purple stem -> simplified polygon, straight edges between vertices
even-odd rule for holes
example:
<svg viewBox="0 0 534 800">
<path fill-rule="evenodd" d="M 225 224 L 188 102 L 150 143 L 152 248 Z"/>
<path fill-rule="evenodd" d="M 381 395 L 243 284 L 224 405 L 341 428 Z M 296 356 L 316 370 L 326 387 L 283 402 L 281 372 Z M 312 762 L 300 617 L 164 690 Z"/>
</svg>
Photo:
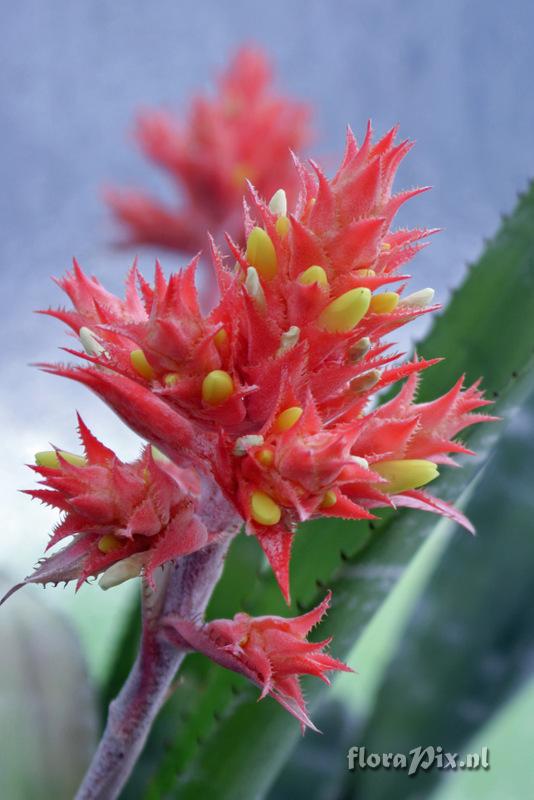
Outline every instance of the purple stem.
<svg viewBox="0 0 534 800">
<path fill-rule="evenodd" d="M 143 633 L 139 653 L 131 672 L 120 693 L 110 705 L 106 727 L 98 748 L 77 794 L 75 800 L 113 800 L 118 797 L 129 777 L 142 750 L 154 720 L 165 701 L 176 673 L 187 651 L 179 649 L 161 636 L 158 624 L 161 617 L 172 613 L 188 619 L 197 619 L 202 616 L 221 573 L 224 559 L 231 537 L 226 535 L 215 543 L 172 564 L 164 578 L 164 584 L 156 594 L 145 586 L 143 590 Z"/>
</svg>

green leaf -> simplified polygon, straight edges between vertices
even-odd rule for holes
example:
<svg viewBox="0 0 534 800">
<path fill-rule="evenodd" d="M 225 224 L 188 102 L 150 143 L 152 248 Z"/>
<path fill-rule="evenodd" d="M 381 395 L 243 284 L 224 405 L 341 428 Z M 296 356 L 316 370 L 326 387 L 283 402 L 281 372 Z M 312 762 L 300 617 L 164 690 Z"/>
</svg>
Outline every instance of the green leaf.
<svg viewBox="0 0 534 800">
<path fill-rule="evenodd" d="M 302 738 L 284 767 L 269 795 L 272 800 L 297 800 L 305 798 L 316 800 L 332 800 L 338 798 L 346 777 L 346 752 L 353 743 L 354 731 L 357 721 L 345 703 L 328 699 L 315 714 L 314 721 L 322 731 L 329 731 L 327 736 L 306 736 Z M 334 770 L 337 763 L 342 769 Z"/>
<path fill-rule="evenodd" d="M 142 773 L 154 772 L 147 792 L 135 774 L 124 798 L 178 796 L 192 799 L 216 784 L 219 800 L 241 796 L 263 797 L 298 737 L 298 727 L 271 699 L 255 704 L 256 691 L 232 674 L 197 659 L 188 659 L 174 697 L 157 722 L 147 752 L 160 753 L 159 763 L 143 764 Z M 324 521 L 307 524 L 296 542 L 292 583 L 294 606 L 286 610 L 273 580 L 259 553 L 253 555 L 250 540 L 240 536 L 234 542 L 225 573 L 207 613 L 210 618 L 243 609 L 252 613 L 291 613 L 306 608 L 325 595 L 324 585 L 334 590 L 334 605 L 319 635 L 334 634 L 333 654 L 341 657 L 349 651 L 436 523 L 434 518 L 420 511 L 393 515 L 386 513 L 378 524 Z M 498 413 L 505 413 L 515 401 L 519 387 L 514 375 L 524 369 L 534 349 L 534 191 L 532 187 L 476 266 L 471 268 L 462 289 L 456 292 L 444 313 L 437 320 L 419 351 L 426 356 L 447 356 L 447 360 L 427 372 L 419 398 L 426 399 L 446 391 L 463 371 L 471 380 L 484 374 L 487 393 L 497 400 Z M 500 432 L 498 424 L 468 431 L 469 444 L 477 449 L 479 456 L 466 462 L 464 470 L 446 470 L 436 492 L 446 499 L 456 499 L 481 468 Z M 313 702 L 324 692 L 321 686 L 309 684 L 307 695 Z M 186 718 L 178 719 L 176 708 L 186 709 Z"/>
<path fill-rule="evenodd" d="M 476 539 L 454 536 L 435 571 L 402 638 L 402 645 L 392 661 L 380 690 L 372 717 L 359 738 L 369 752 L 408 752 L 417 746 L 440 745 L 445 752 L 463 752 L 468 740 L 497 710 L 531 673 L 534 632 L 532 625 L 534 542 L 532 523 L 534 513 L 534 382 L 531 375 L 529 397 L 508 426 L 466 510 L 476 525 L 480 536 Z M 351 796 L 375 800 L 427 797 L 445 773 L 435 769 L 410 777 L 401 770 L 361 770 L 354 773 L 351 783 Z"/>
<path fill-rule="evenodd" d="M 71 628 L 58 613 L 51 610 L 30 590 L 15 596 L 0 611 L 0 639 L 2 646 L 0 665 L 0 729 L 3 735 L 0 756 L 1 794 L 3 798 L 20 798 L 26 800 L 70 800 L 74 795 L 96 746 L 97 713 L 78 639 Z M 0 585 L 2 595 L 13 583 L 2 577 Z"/>
<path fill-rule="evenodd" d="M 532 677 L 513 697 L 477 734 L 476 738 L 470 741 L 466 748 L 471 752 L 480 752 L 482 747 L 488 747 L 493 768 L 487 771 L 466 771 L 458 772 L 440 785 L 432 800 L 503 800 L 503 798 L 530 798 L 534 796 L 534 771 L 529 768 L 532 756 L 532 719 L 534 715 L 534 681 Z"/>
</svg>

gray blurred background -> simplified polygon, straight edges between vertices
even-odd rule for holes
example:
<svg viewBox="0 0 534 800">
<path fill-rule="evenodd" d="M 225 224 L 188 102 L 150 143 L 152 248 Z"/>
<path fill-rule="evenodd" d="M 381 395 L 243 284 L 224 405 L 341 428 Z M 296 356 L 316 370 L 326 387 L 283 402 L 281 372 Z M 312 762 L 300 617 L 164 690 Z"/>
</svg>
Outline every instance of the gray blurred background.
<svg viewBox="0 0 534 800">
<path fill-rule="evenodd" d="M 341 150 L 347 121 L 360 136 L 368 116 L 379 133 L 399 121 L 402 133 L 418 142 L 401 171 L 399 185 L 433 184 L 433 192 L 411 202 L 403 212 L 402 223 L 445 228 L 414 264 L 415 288 L 434 285 L 442 302 L 480 249 L 534 171 L 534 104 L 532 99 L 534 4 L 529 0 L 441 0 L 330 0 L 199 2 L 88 2 L 26 0 L 2 4 L 3 40 L 0 75 L 2 124 L 0 128 L 3 191 L 0 195 L 2 317 L 0 420 L 3 434 L 0 488 L 4 522 L 0 546 L 0 565 L 13 574 L 25 574 L 42 550 L 54 516 L 15 491 L 31 484 L 31 475 L 21 464 L 49 442 L 75 448 L 74 408 L 78 408 L 96 433 L 127 457 L 136 453 L 139 444 L 99 403 L 80 388 L 26 367 L 28 362 L 57 359 L 57 346 L 68 342 L 57 323 L 32 314 L 32 309 L 60 302 L 60 294 L 48 277 L 68 269 L 72 255 L 114 289 L 119 289 L 132 255 L 108 248 L 114 232 L 100 197 L 104 183 L 140 184 L 166 195 L 171 187 L 140 158 L 128 137 L 135 111 L 144 104 L 184 107 L 194 90 L 211 88 L 211 77 L 240 43 L 253 41 L 265 47 L 275 61 L 281 88 L 314 104 L 320 137 L 314 151 L 328 160 Z M 116 615 L 98 589 L 84 588 L 74 602 L 70 591 L 44 593 L 45 601 L 61 605 L 73 617 L 87 642 L 97 623 L 100 637 L 90 645 L 91 670 L 102 665 L 130 587 L 122 587 L 113 594 Z M 142 268 L 152 270 L 153 253 L 140 251 Z M 168 270 L 179 264 L 175 255 L 163 253 L 163 263 Z"/>
</svg>

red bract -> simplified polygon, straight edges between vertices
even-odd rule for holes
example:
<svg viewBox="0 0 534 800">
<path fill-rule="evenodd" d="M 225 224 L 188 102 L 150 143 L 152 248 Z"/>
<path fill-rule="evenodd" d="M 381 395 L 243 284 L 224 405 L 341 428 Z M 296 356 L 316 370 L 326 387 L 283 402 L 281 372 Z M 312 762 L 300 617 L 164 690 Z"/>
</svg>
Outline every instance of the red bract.
<svg viewBox="0 0 534 800">
<path fill-rule="evenodd" d="M 201 96 L 196 98 L 185 120 L 165 111 L 145 111 L 139 115 L 135 136 L 144 155 L 170 175 L 183 197 L 182 205 L 174 208 L 165 205 L 139 190 L 108 191 L 107 200 L 116 217 L 125 226 L 129 241 L 155 244 L 190 252 L 205 247 L 207 230 L 215 234 L 226 230 L 238 237 L 241 223 L 241 202 L 245 179 L 250 178 L 264 195 L 269 196 L 281 185 L 285 185 L 292 195 L 296 195 L 296 182 L 291 164 L 290 149 L 298 151 L 310 138 L 308 106 L 276 93 L 272 86 L 271 68 L 265 55 L 257 49 L 242 48 L 217 82 L 217 94 L 213 99 Z"/>
<path fill-rule="evenodd" d="M 395 145 L 396 128 L 374 144 L 370 127 L 360 148 L 349 130 L 345 155 L 337 174 L 329 181 L 313 161 L 309 169 L 295 162 L 302 188 L 292 214 L 284 190 L 278 190 L 267 205 L 251 186 L 245 217 L 246 247 L 227 239 L 236 264 L 230 268 L 213 245 L 212 255 L 220 291 L 220 301 L 206 317 L 200 311 L 195 288 L 195 259 L 186 270 L 166 279 L 158 264 L 153 285 L 149 285 L 134 266 L 129 274 L 125 300 L 113 296 L 76 266 L 61 282 L 75 309 L 46 312 L 65 321 L 80 339 L 86 353 L 69 350 L 89 362 L 87 367 L 46 367 L 85 383 L 106 400 L 134 430 L 150 440 L 180 464 L 192 463 L 211 476 L 251 533 L 256 535 L 272 565 L 285 597 L 289 598 L 289 556 L 297 522 L 324 515 L 366 520 L 376 507 L 408 505 L 443 514 L 471 527 L 460 513 L 420 490 L 438 475 L 436 464 L 451 464 L 451 454 L 468 451 L 453 439 L 465 426 L 491 417 L 470 412 L 487 404 L 476 385 L 465 389 L 462 380 L 444 397 L 423 405 L 414 402 L 418 373 L 437 362 L 417 358 L 401 364 L 385 336 L 431 308 L 433 293 L 429 288 L 406 296 L 403 291 L 409 276 L 398 271 L 421 247 L 430 230 L 391 231 L 391 222 L 400 205 L 422 189 L 392 194 L 394 172 L 411 145 L 405 141 Z M 379 391 L 406 377 L 406 386 L 394 400 L 373 409 L 371 399 Z"/>
<path fill-rule="evenodd" d="M 26 582 L 43 583 L 76 580 L 78 588 L 89 576 L 96 576 L 115 565 L 122 566 L 107 573 L 106 581 L 108 585 L 142 572 L 152 584 L 154 569 L 167 561 L 195 551 L 208 543 L 210 536 L 206 527 L 196 514 L 201 488 L 200 480 L 193 470 L 182 469 L 147 446 L 138 460 L 131 463 L 122 463 L 113 452 L 98 441 L 79 417 L 79 431 L 85 454 L 83 458 L 58 450 L 37 454 L 38 466 L 31 467 L 41 478 L 43 488 L 26 491 L 33 497 L 60 510 L 64 516 L 55 529 L 47 550 L 70 536 L 73 540 L 63 549 L 44 560 Z"/>
<path fill-rule="evenodd" d="M 352 671 L 349 667 L 323 652 L 330 639 L 319 642 L 309 642 L 306 637 L 321 620 L 329 607 L 330 593 L 320 605 L 308 613 L 294 618 L 284 618 L 276 616 L 252 617 L 244 613 L 238 613 L 232 620 L 220 619 L 201 626 L 175 616 L 169 617 L 163 621 L 169 638 L 181 647 L 185 646 L 202 653 L 224 667 L 244 675 L 261 688 L 261 699 L 269 694 L 299 720 L 303 730 L 307 727 L 317 730 L 310 719 L 299 683 L 299 675 L 310 675 L 318 677 L 328 684 L 327 671 Z"/>
</svg>

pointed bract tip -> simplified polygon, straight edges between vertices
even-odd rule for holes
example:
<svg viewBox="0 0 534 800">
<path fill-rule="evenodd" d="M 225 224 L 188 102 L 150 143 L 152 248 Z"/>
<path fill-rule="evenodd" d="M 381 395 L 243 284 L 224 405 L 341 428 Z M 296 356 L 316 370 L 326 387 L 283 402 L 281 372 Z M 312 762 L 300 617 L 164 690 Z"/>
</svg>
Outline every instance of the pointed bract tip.
<svg viewBox="0 0 534 800">
<path fill-rule="evenodd" d="M 14 585 L 14 586 L 8 590 L 0 600 L 0 607 L 15 593 L 20 589 L 26 585 L 26 580 Z"/>
</svg>

